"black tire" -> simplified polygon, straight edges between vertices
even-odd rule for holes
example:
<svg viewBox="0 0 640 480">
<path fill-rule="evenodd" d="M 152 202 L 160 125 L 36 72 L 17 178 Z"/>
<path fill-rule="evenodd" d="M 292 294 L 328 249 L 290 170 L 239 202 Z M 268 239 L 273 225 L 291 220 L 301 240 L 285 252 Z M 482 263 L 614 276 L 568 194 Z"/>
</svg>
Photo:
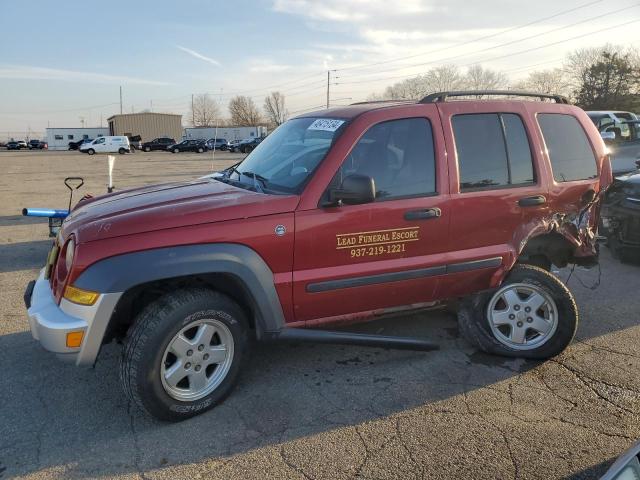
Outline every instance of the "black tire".
<svg viewBox="0 0 640 480">
<path fill-rule="evenodd" d="M 558 310 L 558 323 L 555 331 L 546 341 L 536 348 L 528 350 L 519 350 L 511 348 L 497 340 L 490 327 L 487 315 L 487 307 L 496 290 L 489 291 L 474 295 L 462 301 L 458 313 L 458 323 L 460 331 L 465 338 L 481 350 L 489 353 L 503 356 L 542 360 L 553 357 L 561 353 L 571 342 L 576 332 L 579 320 L 578 310 L 572 294 L 567 288 L 557 277 L 541 268 L 529 265 L 517 264 L 511 271 L 501 286 L 502 287 L 511 283 L 517 283 L 530 284 L 542 290 L 553 299 Z"/>
<path fill-rule="evenodd" d="M 120 149 L 119 147 L 118 153 L 122 155 L 126 153 L 126 150 L 125 149 L 121 147 Z"/>
<path fill-rule="evenodd" d="M 172 151 L 172 153 L 176 154 L 180 152 L 180 150 L 178 148 L 174 148 Z"/>
<path fill-rule="evenodd" d="M 87 154 L 91 155 L 95 154 L 95 150 L 93 149 L 88 149 L 87 152 Z"/>
<path fill-rule="evenodd" d="M 247 154 L 252 152 L 253 148 L 252 146 L 246 146 L 243 153 Z"/>
<path fill-rule="evenodd" d="M 136 318 L 127 335 L 120 363 L 120 380 L 125 393 L 129 399 L 151 415 L 161 420 L 170 421 L 181 421 L 209 410 L 221 402 L 231 391 L 236 381 L 246 353 L 247 341 L 247 321 L 243 311 L 235 302 L 225 295 L 203 288 L 194 288 L 175 291 L 163 296 L 146 307 Z M 179 401 L 170 396 L 163 387 L 160 375 L 164 352 L 169 343 L 180 330 L 190 323 L 201 318 L 213 318 L 225 324 L 233 336 L 234 348 L 233 359 L 228 372 L 218 387 L 205 397 L 194 401 Z"/>
<path fill-rule="evenodd" d="M 144 147 L 144 151 L 146 152 L 150 152 L 151 150 L 151 148 L 149 146 L 145 146 L 147 147 Z"/>
<path fill-rule="evenodd" d="M 203 153 L 204 151 L 204 149 L 200 147 L 197 149 L 197 153 Z"/>
</svg>

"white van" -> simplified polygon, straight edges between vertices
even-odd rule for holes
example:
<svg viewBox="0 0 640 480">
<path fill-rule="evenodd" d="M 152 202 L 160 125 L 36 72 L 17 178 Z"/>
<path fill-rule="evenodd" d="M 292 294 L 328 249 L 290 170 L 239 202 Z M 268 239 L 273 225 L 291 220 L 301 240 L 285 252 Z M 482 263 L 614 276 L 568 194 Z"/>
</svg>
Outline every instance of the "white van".
<svg viewBox="0 0 640 480">
<path fill-rule="evenodd" d="M 124 154 L 130 152 L 130 145 L 128 137 L 124 136 L 103 136 L 97 138 L 91 142 L 83 144 L 79 151 L 92 155 L 95 153 L 115 153 Z"/>
</svg>

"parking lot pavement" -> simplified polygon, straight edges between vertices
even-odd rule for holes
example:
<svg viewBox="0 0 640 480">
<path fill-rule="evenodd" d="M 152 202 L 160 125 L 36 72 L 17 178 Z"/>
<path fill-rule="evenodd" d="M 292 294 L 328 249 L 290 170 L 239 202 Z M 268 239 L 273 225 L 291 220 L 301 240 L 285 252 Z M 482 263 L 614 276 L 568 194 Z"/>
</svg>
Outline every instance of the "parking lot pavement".
<svg viewBox="0 0 640 480">
<path fill-rule="evenodd" d="M 0 153 L 0 367 L 0 476 L 7 478 L 299 478 L 303 479 L 382 478 L 572 478 L 598 478 L 615 457 L 640 437 L 640 317 L 640 265 L 620 264 L 603 248 L 600 288 L 590 290 L 599 278 L 598 270 L 575 269 L 569 282 L 582 314 L 577 339 L 563 355 L 543 363 L 499 358 L 481 354 L 459 338 L 454 315 L 443 309 L 396 317 L 357 327 L 361 331 L 431 337 L 442 345 L 439 351 L 425 353 L 360 347 L 316 345 L 256 345 L 235 391 L 221 406 L 201 416 L 178 424 L 158 423 L 127 403 L 117 381 L 118 344 L 105 347 L 95 369 L 84 370 L 61 363 L 39 347 L 29 334 L 22 296 L 25 286 L 43 264 L 49 245 L 46 222 L 18 216 L 23 206 L 65 208 L 69 196 L 61 180 L 66 176 L 84 176 L 87 184 L 79 193 L 104 193 L 107 175 L 105 158 L 64 152 Z M 243 156 L 218 152 L 212 166 L 211 154 L 137 154 L 117 157 L 115 179 L 116 188 L 196 177 L 234 163 Z M 570 272 L 563 270 L 558 273 L 565 280 Z"/>
</svg>

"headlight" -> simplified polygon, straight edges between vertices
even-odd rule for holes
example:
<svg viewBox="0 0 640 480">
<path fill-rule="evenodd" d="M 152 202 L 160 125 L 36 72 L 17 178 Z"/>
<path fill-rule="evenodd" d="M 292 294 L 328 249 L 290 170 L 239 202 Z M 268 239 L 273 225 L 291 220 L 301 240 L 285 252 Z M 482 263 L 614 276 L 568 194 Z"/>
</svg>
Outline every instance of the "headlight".
<svg viewBox="0 0 640 480">
<path fill-rule="evenodd" d="M 65 256 L 65 263 L 66 271 L 69 272 L 73 263 L 75 246 L 75 242 L 74 242 L 73 238 L 70 238 L 68 242 L 67 241 Z"/>
</svg>

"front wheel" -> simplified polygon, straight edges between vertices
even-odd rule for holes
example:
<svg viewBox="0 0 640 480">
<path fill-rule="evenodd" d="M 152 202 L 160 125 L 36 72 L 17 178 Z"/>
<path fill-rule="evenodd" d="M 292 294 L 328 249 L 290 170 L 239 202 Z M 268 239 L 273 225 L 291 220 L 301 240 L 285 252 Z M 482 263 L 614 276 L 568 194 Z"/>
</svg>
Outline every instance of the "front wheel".
<svg viewBox="0 0 640 480">
<path fill-rule="evenodd" d="M 147 147 L 144 147 L 144 151 L 146 152 L 150 152 L 151 150 L 151 148 L 149 146 L 145 146 Z"/>
<path fill-rule="evenodd" d="M 175 148 L 171 151 L 175 154 L 176 154 L 180 152 L 181 151 L 177 148 Z"/>
<path fill-rule="evenodd" d="M 200 148 L 197 149 L 197 153 L 203 153 L 204 151 L 204 149 L 200 147 Z"/>
<path fill-rule="evenodd" d="M 95 150 L 93 149 L 88 149 L 87 152 L 90 156 L 91 155 L 95 154 Z"/>
<path fill-rule="evenodd" d="M 459 328 L 466 339 L 485 352 L 504 356 L 534 359 L 546 359 L 559 355 L 569 344 L 576 333 L 579 317 L 577 307 L 570 291 L 556 276 L 538 267 L 527 265 L 516 265 L 512 270 L 500 288 L 491 292 L 474 295 L 461 303 L 458 313 Z"/>
<path fill-rule="evenodd" d="M 180 290 L 167 294 L 145 308 L 137 317 L 127 336 L 120 365 L 120 377 L 126 396 L 157 419 L 171 421 L 180 421 L 201 413 L 217 405 L 229 394 L 237 379 L 247 343 L 247 323 L 243 310 L 227 296 L 204 288 Z"/>
</svg>

